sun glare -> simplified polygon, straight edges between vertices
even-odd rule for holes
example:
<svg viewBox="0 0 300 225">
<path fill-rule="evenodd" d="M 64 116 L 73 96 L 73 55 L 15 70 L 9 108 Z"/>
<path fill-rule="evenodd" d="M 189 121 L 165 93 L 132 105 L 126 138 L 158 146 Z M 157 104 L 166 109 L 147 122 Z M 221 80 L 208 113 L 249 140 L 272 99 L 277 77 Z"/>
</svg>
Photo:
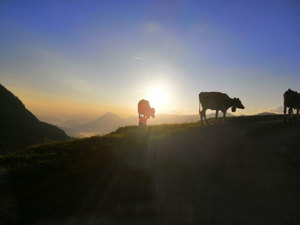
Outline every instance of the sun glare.
<svg viewBox="0 0 300 225">
<path fill-rule="evenodd" d="M 155 111 L 160 111 L 165 109 L 169 102 L 169 92 L 167 88 L 162 85 L 156 85 L 149 89 L 148 93 L 147 94 L 147 100 L 151 101 L 150 102 L 151 107 L 153 107 L 157 110 Z"/>
</svg>

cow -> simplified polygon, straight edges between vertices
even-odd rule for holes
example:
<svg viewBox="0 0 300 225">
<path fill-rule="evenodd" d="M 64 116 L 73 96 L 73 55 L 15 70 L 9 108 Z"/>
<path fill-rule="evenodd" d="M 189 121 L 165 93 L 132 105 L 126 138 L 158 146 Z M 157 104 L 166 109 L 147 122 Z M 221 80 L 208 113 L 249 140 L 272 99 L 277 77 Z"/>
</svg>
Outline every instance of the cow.
<svg viewBox="0 0 300 225">
<path fill-rule="evenodd" d="M 138 106 L 138 111 L 139 117 L 138 115 L 139 121 L 139 126 L 146 126 L 147 119 L 151 118 L 149 117 L 155 118 L 155 109 L 150 107 L 150 104 L 148 100 L 143 99 L 139 101 Z"/>
<path fill-rule="evenodd" d="M 289 89 L 284 93 L 283 97 L 284 103 L 284 118 L 283 120 L 285 123 L 286 119 L 286 114 L 287 108 L 289 108 L 288 112 L 288 116 L 289 122 L 292 120 L 293 114 L 293 109 L 296 109 L 297 111 L 297 117 L 299 116 L 300 102 L 300 93 L 297 92 L 290 89 Z"/>
<path fill-rule="evenodd" d="M 227 94 L 219 92 L 202 92 L 200 93 L 199 94 L 199 113 L 201 120 L 202 123 L 203 121 L 203 116 L 207 125 L 208 123 L 206 117 L 206 111 L 207 109 L 216 110 L 216 113 L 215 118 L 217 123 L 217 120 L 219 111 L 223 111 L 223 122 L 225 122 L 226 112 L 231 106 L 232 112 L 236 112 L 236 108 L 244 109 L 245 108 L 241 102 L 239 98 L 230 98 Z M 201 105 L 202 107 L 202 112 L 201 109 Z"/>
</svg>

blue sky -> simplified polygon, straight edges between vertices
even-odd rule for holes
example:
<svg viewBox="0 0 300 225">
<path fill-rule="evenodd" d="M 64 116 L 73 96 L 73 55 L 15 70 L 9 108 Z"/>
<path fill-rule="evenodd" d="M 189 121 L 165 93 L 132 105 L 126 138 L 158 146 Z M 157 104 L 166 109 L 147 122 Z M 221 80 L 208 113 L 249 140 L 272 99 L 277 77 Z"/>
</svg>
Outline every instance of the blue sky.
<svg viewBox="0 0 300 225">
<path fill-rule="evenodd" d="M 135 114 L 137 101 L 142 98 L 152 99 L 152 88 L 158 86 L 167 93 L 158 93 L 153 103 L 160 113 L 196 114 L 198 106 L 197 94 L 201 91 L 220 91 L 228 93 L 232 97 L 240 97 L 247 109 L 238 113 L 249 114 L 272 109 L 282 105 L 282 93 L 289 88 L 300 91 L 300 1 L 194 1 L 184 0 L 162 1 L 81 1 L 77 0 L 55 1 L 4 1 L 0 1 L 0 81 L 22 99 L 28 108 L 37 114 L 50 115 L 84 113 L 99 114 L 111 111 L 119 115 L 131 115 Z M 166 99 L 157 105 L 155 101 L 159 97 Z"/>
</svg>

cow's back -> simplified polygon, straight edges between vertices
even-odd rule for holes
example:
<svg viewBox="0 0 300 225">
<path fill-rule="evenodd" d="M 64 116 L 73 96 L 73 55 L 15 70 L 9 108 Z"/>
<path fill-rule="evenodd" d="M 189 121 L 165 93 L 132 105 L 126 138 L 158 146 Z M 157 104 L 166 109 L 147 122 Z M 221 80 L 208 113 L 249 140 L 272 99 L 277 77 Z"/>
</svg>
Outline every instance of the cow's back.
<svg viewBox="0 0 300 225">
<path fill-rule="evenodd" d="M 138 106 L 138 113 L 141 114 L 145 114 L 150 108 L 150 106 L 149 101 L 143 99 L 139 101 Z"/>
<path fill-rule="evenodd" d="M 289 107 L 296 108 L 300 107 L 300 93 L 297 92 L 290 89 L 288 90 L 284 93 L 284 106 Z"/>
<path fill-rule="evenodd" d="M 228 95 L 224 93 L 218 92 L 201 92 L 199 95 L 199 100 L 202 106 L 202 107 L 207 108 L 216 109 L 223 105 L 224 103 L 225 102 L 229 100 L 227 99 L 230 99 Z"/>
</svg>

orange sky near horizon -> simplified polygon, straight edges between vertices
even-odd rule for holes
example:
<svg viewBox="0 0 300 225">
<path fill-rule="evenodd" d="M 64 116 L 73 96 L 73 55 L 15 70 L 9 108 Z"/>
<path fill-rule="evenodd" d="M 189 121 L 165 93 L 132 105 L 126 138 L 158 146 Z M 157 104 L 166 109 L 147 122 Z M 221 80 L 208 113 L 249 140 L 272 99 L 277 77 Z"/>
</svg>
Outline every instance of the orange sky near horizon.
<svg viewBox="0 0 300 225">
<path fill-rule="evenodd" d="M 124 117 L 130 116 L 134 115 L 135 110 L 131 108 L 125 106 L 113 105 L 109 105 L 101 104 L 94 102 L 85 101 L 81 99 L 73 99 L 66 97 L 61 97 L 51 96 L 44 93 L 38 93 L 38 92 L 25 89 L 16 88 L 8 86 L 7 88 L 22 101 L 26 108 L 37 116 L 50 116 L 54 117 L 63 118 L 70 116 L 79 115 L 84 115 L 92 117 L 98 116 L 104 114 L 108 112 L 112 112 Z"/>
<path fill-rule="evenodd" d="M 17 88 L 12 86 L 5 86 L 22 101 L 26 108 L 34 114 L 39 117 L 52 117 L 62 119 L 68 119 L 68 117 L 79 115 L 83 115 L 87 117 L 94 118 L 98 117 L 108 112 L 111 112 L 121 117 L 125 117 L 136 116 L 136 103 L 119 105 L 113 104 L 109 105 L 90 101 L 86 101 L 82 99 L 73 99 L 66 97 L 61 97 L 53 96 L 43 93 L 39 93 L 35 91 L 21 88 Z M 156 112 L 166 114 L 189 115 L 194 115 L 198 114 L 198 108 L 199 106 L 197 101 L 195 101 L 195 107 L 192 109 L 184 111 L 180 111 L 176 110 L 172 111 L 158 111 Z M 246 114 L 250 115 L 264 111 L 267 109 L 247 109 L 246 112 L 242 110 L 238 110 L 234 115 Z M 156 95 L 153 99 L 158 98 Z"/>
</svg>

